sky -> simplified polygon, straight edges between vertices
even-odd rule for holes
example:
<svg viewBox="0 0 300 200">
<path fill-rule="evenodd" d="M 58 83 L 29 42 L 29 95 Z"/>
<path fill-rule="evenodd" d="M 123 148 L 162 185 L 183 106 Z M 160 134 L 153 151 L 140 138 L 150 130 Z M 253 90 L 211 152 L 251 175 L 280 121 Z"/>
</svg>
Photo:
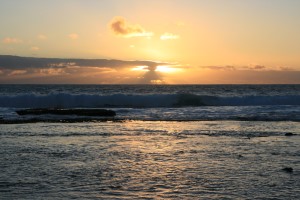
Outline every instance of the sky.
<svg viewBox="0 0 300 200">
<path fill-rule="evenodd" d="M 269 84 L 300 83 L 300 0 L 294 0 L 145 0 L 12 0 L 0 0 L 0 55 L 10 55 L 24 57 L 74 59 L 96 59 L 100 62 L 99 66 L 89 66 L 80 62 L 72 62 L 65 66 L 60 63 L 49 63 L 36 67 L 19 64 L 13 67 L 0 62 L 0 83 L 58 83 L 101 84 L 147 83 L 154 84 Z M 115 66 L 113 61 L 104 63 L 98 59 L 106 60 L 133 61 L 131 66 L 125 65 Z M 150 61 L 157 64 L 149 65 L 137 65 L 146 61 Z"/>
</svg>

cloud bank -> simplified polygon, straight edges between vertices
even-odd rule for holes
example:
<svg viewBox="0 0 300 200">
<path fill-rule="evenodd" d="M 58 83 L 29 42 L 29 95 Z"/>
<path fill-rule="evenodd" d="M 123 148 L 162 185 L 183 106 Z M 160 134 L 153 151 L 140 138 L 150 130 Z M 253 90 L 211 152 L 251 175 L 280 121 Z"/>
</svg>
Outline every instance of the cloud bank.
<svg viewBox="0 0 300 200">
<path fill-rule="evenodd" d="M 224 71 L 296 71 L 295 69 L 288 67 L 278 66 L 280 67 L 270 67 L 262 65 L 256 65 L 240 66 L 236 66 L 228 65 L 222 66 L 217 65 L 215 66 L 201 66 L 198 68 L 203 69 L 213 70 Z"/>
<path fill-rule="evenodd" d="M 81 84 L 126 84 L 130 83 L 155 84 L 161 84 L 165 83 L 172 84 L 257 84 L 261 83 L 266 84 L 300 84 L 300 71 L 287 67 L 281 67 L 273 68 L 261 65 L 237 66 L 208 66 L 200 67 L 184 66 L 177 63 L 168 63 L 140 60 L 125 61 L 127 60 L 91 59 L 72 59 L 23 57 L 4 55 L 0 55 L 0 83 L 26 83 L 51 84 L 55 83 L 66 84 L 70 83 Z M 178 73 L 172 73 L 159 70 L 159 66 L 168 66 L 172 68 L 176 68 L 183 69 Z"/>
<path fill-rule="evenodd" d="M 143 27 L 138 24 L 133 25 L 128 22 L 122 17 L 115 17 L 110 24 L 110 27 L 113 32 L 118 36 L 127 37 L 150 37 L 154 34 L 151 32 L 147 32 Z"/>
<path fill-rule="evenodd" d="M 96 67 L 101 68 L 105 67 L 114 68 L 120 68 L 127 67 L 142 66 L 155 67 L 159 65 L 165 65 L 169 63 L 150 61 L 142 61 L 136 60 L 130 61 L 110 59 L 72 59 L 50 58 L 42 58 L 28 57 L 24 57 L 5 55 L 0 55 L 0 69 L 4 70 L 10 70 L 34 68 L 34 69 L 49 68 L 63 68 L 71 66 L 84 67 Z"/>
<path fill-rule="evenodd" d="M 0 83 L 96 83 L 100 84 L 111 83 L 149 83 L 151 82 L 147 79 L 154 78 L 155 73 L 154 71 L 158 65 L 166 65 L 169 63 L 157 62 L 153 61 L 133 60 L 132 61 L 108 59 L 72 59 L 50 58 L 23 57 L 7 55 L 0 55 Z M 141 72 L 130 72 L 130 69 L 138 66 L 145 66 L 152 72 L 147 72 L 145 77 L 138 79 L 139 73 Z"/>
</svg>

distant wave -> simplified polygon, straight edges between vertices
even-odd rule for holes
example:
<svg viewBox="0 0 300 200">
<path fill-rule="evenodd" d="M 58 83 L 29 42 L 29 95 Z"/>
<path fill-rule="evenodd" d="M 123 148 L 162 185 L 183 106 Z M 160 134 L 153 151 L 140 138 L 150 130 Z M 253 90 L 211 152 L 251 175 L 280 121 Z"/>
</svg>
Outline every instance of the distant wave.
<svg viewBox="0 0 300 200">
<path fill-rule="evenodd" d="M 103 96 L 105 95 L 99 95 L 79 94 L 74 95 L 66 93 L 52 93 L 47 95 L 25 94 L 13 96 L 0 96 L 0 107 L 27 108 L 73 108 L 77 107 L 86 108 L 101 108 L 105 107 L 118 108 L 124 107 L 131 108 L 143 108 L 166 107 L 187 107 L 191 106 L 195 107 L 202 106 L 248 106 L 271 105 L 300 105 L 300 96 L 296 95 L 284 96 L 254 96 L 232 97 L 210 96 L 203 96 L 192 94 L 164 94 L 142 95 L 134 95 L 118 94 Z"/>
</svg>

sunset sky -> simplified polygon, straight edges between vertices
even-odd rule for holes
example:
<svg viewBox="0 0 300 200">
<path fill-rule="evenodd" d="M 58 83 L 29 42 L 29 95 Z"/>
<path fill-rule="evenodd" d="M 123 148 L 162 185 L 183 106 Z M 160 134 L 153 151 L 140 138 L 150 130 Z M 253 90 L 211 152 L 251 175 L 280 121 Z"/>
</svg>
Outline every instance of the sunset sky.
<svg viewBox="0 0 300 200">
<path fill-rule="evenodd" d="M 89 66 L 73 62 L 69 64 L 61 65 L 52 63 L 37 67 L 28 65 L 8 66 L 0 62 L 0 83 L 83 83 L 106 84 L 137 83 L 195 84 L 276 83 L 300 83 L 300 1 L 296 0 L 155 0 L 149 1 L 141 0 L 0 0 L 0 55 L 10 55 L 26 57 L 76 59 L 112 59 L 122 61 L 133 61 L 117 67 L 109 62 L 97 66 Z M 138 65 L 143 61 L 152 61 L 154 65 Z"/>
</svg>

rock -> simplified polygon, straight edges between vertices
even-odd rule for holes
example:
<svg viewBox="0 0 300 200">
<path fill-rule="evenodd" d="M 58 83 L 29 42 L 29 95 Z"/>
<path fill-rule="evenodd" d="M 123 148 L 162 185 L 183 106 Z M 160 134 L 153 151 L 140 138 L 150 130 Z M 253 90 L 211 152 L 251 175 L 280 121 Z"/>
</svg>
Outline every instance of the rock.
<svg viewBox="0 0 300 200">
<path fill-rule="evenodd" d="M 294 136 L 296 134 L 290 133 L 285 133 L 285 136 Z"/>
<path fill-rule="evenodd" d="M 15 111 L 20 115 L 42 115 L 46 114 L 61 115 L 68 115 L 87 116 L 102 116 L 111 117 L 116 115 L 115 111 L 111 110 L 103 109 L 59 109 L 47 108 L 44 108 L 40 109 L 27 109 Z"/>
<path fill-rule="evenodd" d="M 289 173 L 293 173 L 293 168 L 291 167 L 286 167 L 282 169 L 283 171 Z"/>
<path fill-rule="evenodd" d="M 175 155 L 182 154 L 184 154 L 184 151 L 180 150 L 182 151 L 179 151 L 175 152 Z"/>
</svg>

